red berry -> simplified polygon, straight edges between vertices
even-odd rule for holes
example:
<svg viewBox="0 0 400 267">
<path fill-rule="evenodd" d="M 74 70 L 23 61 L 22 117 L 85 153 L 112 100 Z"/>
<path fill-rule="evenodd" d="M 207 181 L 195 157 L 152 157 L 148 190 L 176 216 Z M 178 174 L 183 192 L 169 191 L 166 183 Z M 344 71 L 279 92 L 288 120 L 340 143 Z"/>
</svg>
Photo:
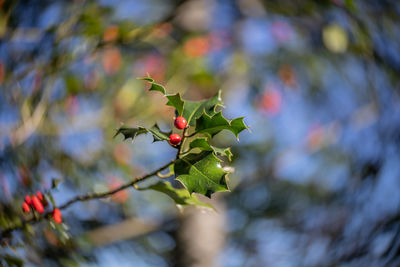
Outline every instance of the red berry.
<svg viewBox="0 0 400 267">
<path fill-rule="evenodd" d="M 169 143 L 172 145 L 178 145 L 180 143 L 181 139 L 180 135 L 175 133 L 174 133 L 170 135 L 169 138 Z"/>
<path fill-rule="evenodd" d="M 37 191 L 36 194 L 39 200 L 42 201 L 44 200 L 43 194 L 39 191 Z"/>
<path fill-rule="evenodd" d="M 59 224 L 62 222 L 62 216 L 61 212 L 58 208 L 54 208 L 52 215 L 54 221 Z"/>
<path fill-rule="evenodd" d="M 180 116 L 176 118 L 174 122 L 175 127 L 179 129 L 183 129 L 186 128 L 187 124 L 187 122 L 185 118 Z"/>
<path fill-rule="evenodd" d="M 22 205 L 22 208 L 23 212 L 27 213 L 30 212 L 30 207 L 25 201 Z"/>
<path fill-rule="evenodd" d="M 32 200 L 30 196 L 28 195 L 26 195 L 25 198 L 25 202 L 27 205 L 31 205 L 32 204 Z"/>
<path fill-rule="evenodd" d="M 35 209 L 37 211 L 42 214 L 44 212 L 44 208 L 42 204 L 38 198 L 36 197 L 38 196 L 33 196 L 31 197 L 33 206 Z"/>
</svg>

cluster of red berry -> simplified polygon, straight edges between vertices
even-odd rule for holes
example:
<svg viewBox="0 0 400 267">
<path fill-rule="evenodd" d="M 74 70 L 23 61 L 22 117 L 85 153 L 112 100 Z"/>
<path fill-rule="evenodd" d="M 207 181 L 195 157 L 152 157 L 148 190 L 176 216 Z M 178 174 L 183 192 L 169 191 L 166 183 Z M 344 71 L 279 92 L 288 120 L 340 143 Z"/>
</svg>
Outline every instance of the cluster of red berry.
<svg viewBox="0 0 400 267">
<path fill-rule="evenodd" d="M 174 124 L 177 129 L 183 129 L 187 127 L 187 122 L 185 118 L 180 116 L 175 119 Z M 179 134 L 175 133 L 174 133 L 169 136 L 169 143 L 174 146 L 179 144 L 180 143 L 182 138 L 181 137 Z"/>
<path fill-rule="evenodd" d="M 23 212 L 28 213 L 34 210 L 36 210 L 38 213 L 43 214 L 45 209 L 48 205 L 48 203 L 41 192 L 37 190 L 36 195 L 30 195 L 32 196 L 26 195 L 25 197 L 23 205 L 22 203 L 22 208 Z M 60 223 L 62 222 L 62 218 L 60 210 L 58 208 L 54 208 L 52 214 L 53 218 L 56 223 Z"/>
</svg>

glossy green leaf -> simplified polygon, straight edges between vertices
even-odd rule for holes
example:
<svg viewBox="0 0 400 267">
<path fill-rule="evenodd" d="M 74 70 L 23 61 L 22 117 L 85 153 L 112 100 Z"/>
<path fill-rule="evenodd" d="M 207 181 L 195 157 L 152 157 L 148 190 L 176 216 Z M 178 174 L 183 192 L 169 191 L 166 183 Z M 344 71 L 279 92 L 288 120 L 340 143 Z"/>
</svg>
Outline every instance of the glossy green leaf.
<svg viewBox="0 0 400 267">
<path fill-rule="evenodd" d="M 159 127 L 156 123 L 153 127 L 149 128 L 140 127 L 140 126 L 136 128 L 132 128 L 123 126 L 119 128 L 114 136 L 114 137 L 118 135 L 119 134 L 123 134 L 125 140 L 132 137 L 132 142 L 136 136 L 142 134 L 150 133 L 152 134 L 154 139 L 153 142 L 160 141 L 167 141 L 169 140 L 169 136 L 172 132 L 173 131 L 167 132 L 162 132 Z"/>
<path fill-rule="evenodd" d="M 183 112 L 184 106 L 185 101 L 183 101 L 179 93 L 178 93 L 174 95 L 166 95 L 168 101 L 166 105 L 168 105 L 174 107 L 177 111 L 179 116 L 181 116 Z"/>
<path fill-rule="evenodd" d="M 139 189 L 140 190 L 145 190 L 149 189 L 157 191 L 163 193 L 167 195 L 172 199 L 174 200 L 177 205 L 185 206 L 189 205 L 193 205 L 200 206 L 212 209 L 215 209 L 212 205 L 205 203 L 199 200 L 195 195 L 191 194 L 185 189 L 178 189 L 173 187 L 170 182 L 166 181 L 159 181 L 159 182 L 148 187 Z"/>
<path fill-rule="evenodd" d="M 207 115 L 209 114 L 203 113 L 196 121 L 196 127 L 195 132 L 207 134 L 212 137 L 218 133 L 223 130 L 230 130 L 238 139 L 238 134 L 242 131 L 249 128 L 244 124 L 243 117 L 237 118 L 232 120 L 228 120 L 224 118 L 221 111 L 212 116 Z"/>
<path fill-rule="evenodd" d="M 167 105 L 171 106 L 175 108 L 179 116 L 183 116 L 187 121 L 189 125 L 194 126 L 195 124 L 195 120 L 205 113 L 211 116 L 216 114 L 216 106 L 224 106 L 221 97 L 221 90 L 213 97 L 209 99 L 197 101 L 184 101 L 181 97 L 179 93 L 172 95 L 166 94 L 166 90 L 162 85 L 155 83 L 151 77 L 138 78 L 138 79 L 147 81 L 151 83 L 150 91 L 157 91 L 162 93 L 168 100 Z"/>
<path fill-rule="evenodd" d="M 216 112 L 216 107 L 221 106 L 222 108 L 223 104 L 221 97 L 221 91 L 217 91 L 219 92 L 213 97 L 209 99 L 198 101 L 185 101 L 184 105 L 183 114 L 182 116 L 186 119 L 189 125 L 194 126 L 196 122 L 196 118 L 197 119 L 201 117 L 203 113 L 210 115 L 208 116 L 212 116 L 217 113 Z"/>
<path fill-rule="evenodd" d="M 154 126 L 147 130 L 152 134 L 154 139 L 153 142 L 160 141 L 169 140 L 169 136 L 172 132 L 173 131 L 165 132 L 161 131 L 158 125 L 156 123 Z"/>
<path fill-rule="evenodd" d="M 177 180 L 179 180 L 186 188 L 191 193 L 195 192 L 210 197 L 212 193 L 223 191 L 229 191 L 226 180 L 226 176 L 228 172 L 224 171 L 221 165 L 221 160 L 216 157 L 214 153 L 206 151 L 198 154 L 194 154 L 192 153 L 180 159 L 174 164 L 174 168 Z"/>
<path fill-rule="evenodd" d="M 200 138 L 198 138 L 192 141 L 191 142 L 189 146 L 191 150 L 192 149 L 197 148 L 203 151 L 211 151 L 215 153 L 215 154 L 222 155 L 227 157 L 230 162 L 231 160 L 233 155 L 230 149 L 231 148 L 220 148 L 210 145 L 207 139 L 208 138 L 202 137 Z"/>
</svg>

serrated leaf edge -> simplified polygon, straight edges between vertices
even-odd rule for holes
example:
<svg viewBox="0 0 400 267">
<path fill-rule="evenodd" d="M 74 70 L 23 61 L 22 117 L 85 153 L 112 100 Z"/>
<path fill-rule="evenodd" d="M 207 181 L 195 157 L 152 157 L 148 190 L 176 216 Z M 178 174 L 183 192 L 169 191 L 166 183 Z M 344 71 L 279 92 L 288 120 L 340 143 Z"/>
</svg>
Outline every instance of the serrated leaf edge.
<svg viewBox="0 0 400 267">
<path fill-rule="evenodd" d="M 204 109 L 202 115 L 197 119 L 196 118 L 196 123 L 197 125 L 197 120 L 201 118 L 201 116 L 203 116 L 204 115 L 211 119 L 215 116 L 219 114 L 221 114 L 221 115 L 224 119 L 228 121 L 229 125 L 230 127 L 233 120 L 241 119 L 245 127 L 242 131 L 246 129 L 247 130 L 250 132 L 249 126 L 244 123 L 244 120 L 245 116 L 232 119 L 228 119 L 223 116 L 222 111 L 217 112 L 213 115 L 211 116 L 206 113 Z M 232 132 L 235 136 L 237 140 L 238 141 L 239 141 L 239 137 L 238 136 L 240 132 L 237 134 L 235 134 Z M 207 133 L 206 133 L 202 133 L 209 136 L 211 135 Z M 226 130 L 228 129 L 224 129 L 222 130 Z M 197 133 L 201 133 L 203 132 L 199 132 Z"/>
</svg>

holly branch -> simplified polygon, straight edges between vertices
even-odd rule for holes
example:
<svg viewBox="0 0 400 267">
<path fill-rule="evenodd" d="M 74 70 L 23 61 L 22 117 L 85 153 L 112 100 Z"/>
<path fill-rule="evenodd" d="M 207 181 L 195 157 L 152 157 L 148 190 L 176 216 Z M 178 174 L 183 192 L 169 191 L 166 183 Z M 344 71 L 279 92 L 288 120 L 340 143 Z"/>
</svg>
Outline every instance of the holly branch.
<svg viewBox="0 0 400 267">
<path fill-rule="evenodd" d="M 242 117 L 231 120 L 224 118 L 220 109 L 223 105 L 220 93 L 209 99 L 198 101 L 191 101 L 183 100 L 179 94 L 169 95 L 163 86 L 154 82 L 151 77 L 140 78 L 151 83 L 150 91 L 157 91 L 163 94 L 168 100 L 167 105 L 175 108 L 177 116 L 174 123 L 177 130 L 182 130 L 182 136 L 176 133 L 162 131 L 157 124 L 149 128 L 140 126 L 133 128 L 123 126 L 118 129 L 115 136 L 122 134 L 125 139 L 134 138 L 138 135 L 152 133 L 154 141 L 166 141 L 177 150 L 175 159 L 171 161 L 150 173 L 134 178 L 130 181 L 114 189 L 99 193 L 91 193 L 74 197 L 62 205 L 57 206 L 52 197 L 51 193 L 45 194 L 45 198 L 40 191 L 34 196 L 26 196 L 23 205 L 23 211 L 32 215 L 29 219 L 23 219 L 1 231 L 1 238 L 8 236 L 12 231 L 23 228 L 28 224 L 32 224 L 47 219 L 58 224 L 62 222 L 60 210 L 64 210 L 75 203 L 97 199 L 106 198 L 131 187 L 141 190 L 154 190 L 165 194 L 174 200 L 178 206 L 194 205 L 212 208 L 209 204 L 200 201 L 193 193 L 201 194 L 210 198 L 214 192 L 229 191 L 227 180 L 228 170 L 222 166 L 223 161 L 218 157 L 225 156 L 229 162 L 232 158 L 232 154 L 229 148 L 219 148 L 211 145 L 211 139 L 222 130 L 227 130 L 231 132 L 238 138 L 239 133 L 248 128 L 244 123 Z M 179 181 L 183 188 L 176 188 L 168 181 L 163 180 L 144 188 L 140 188 L 135 184 L 154 176 L 165 178 L 175 175 L 175 180 Z M 44 206 L 48 203 L 47 198 L 53 205 L 52 210 L 45 211 Z M 186 138 L 194 138 L 184 151 Z M 169 175 L 163 175 L 159 173 L 170 167 Z M 185 134 L 191 127 L 195 128 L 192 134 Z M 196 134 L 201 136 L 195 138 Z"/>
</svg>

